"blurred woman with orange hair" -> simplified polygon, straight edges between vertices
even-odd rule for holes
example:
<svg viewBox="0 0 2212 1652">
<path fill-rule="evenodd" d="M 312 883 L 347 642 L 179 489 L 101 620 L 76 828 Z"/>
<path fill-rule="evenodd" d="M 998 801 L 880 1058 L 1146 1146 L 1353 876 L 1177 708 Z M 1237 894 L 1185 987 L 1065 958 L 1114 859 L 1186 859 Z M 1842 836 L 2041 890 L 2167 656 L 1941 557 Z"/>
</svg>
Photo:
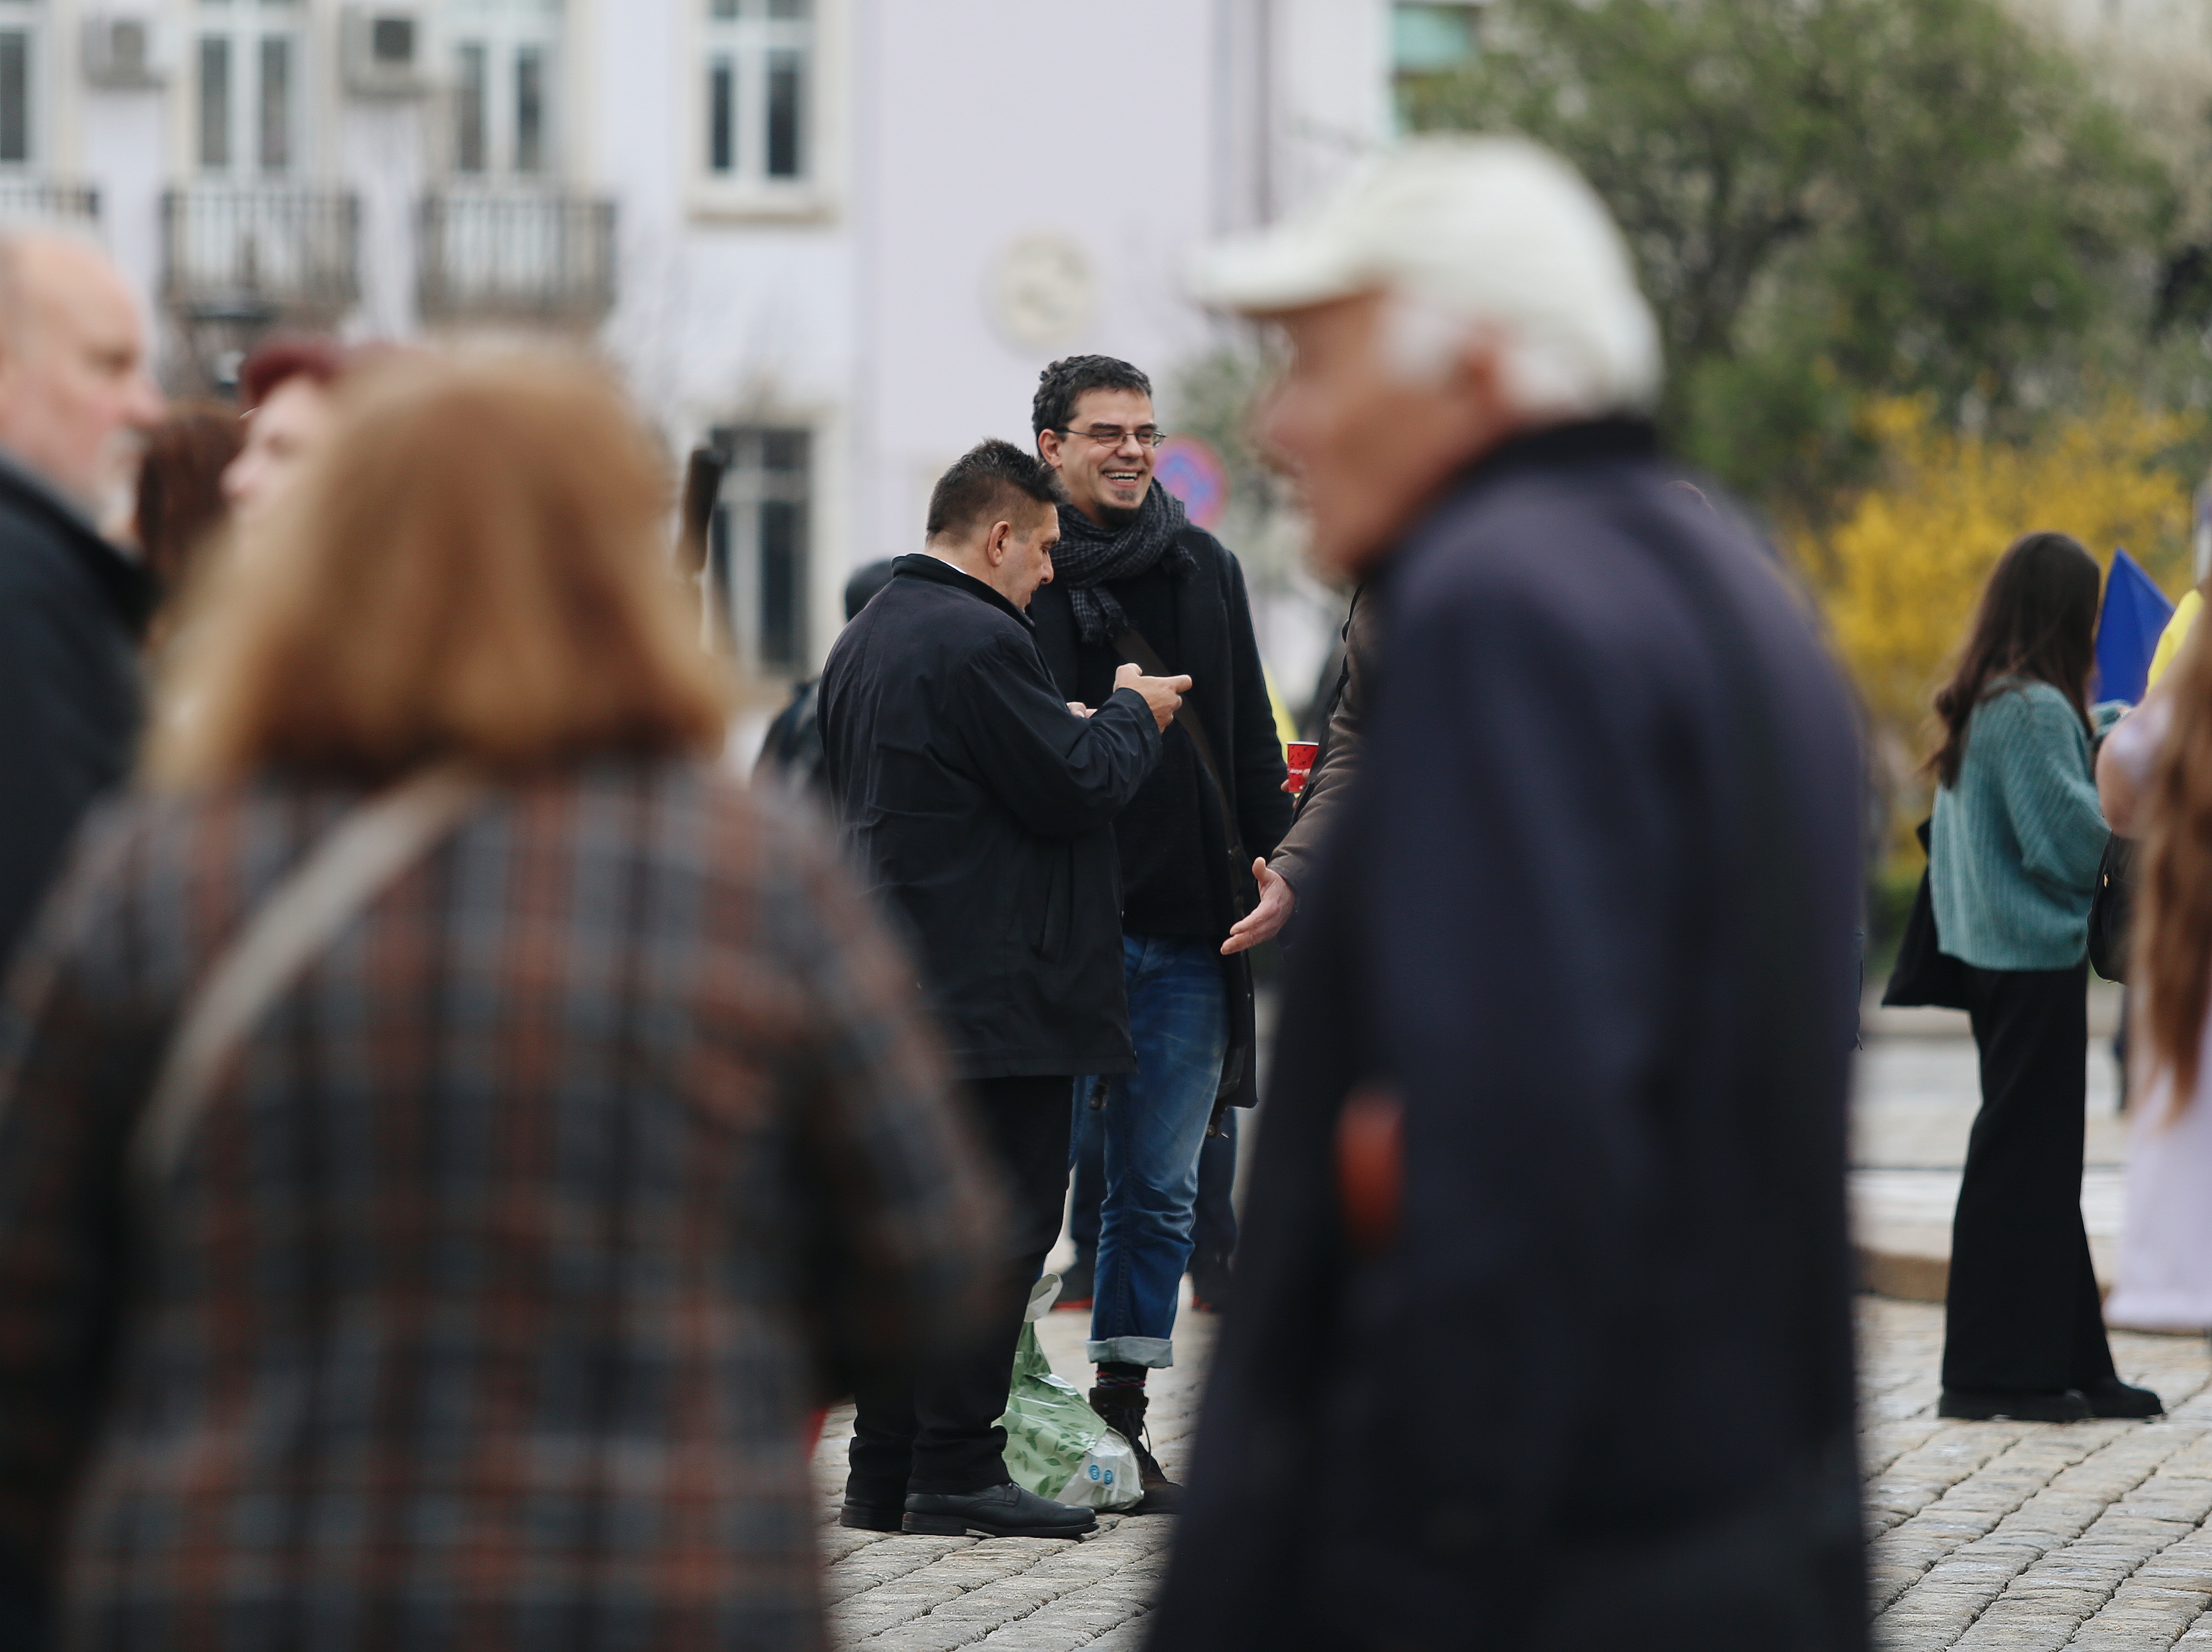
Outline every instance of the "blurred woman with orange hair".
<svg viewBox="0 0 2212 1652">
<path fill-rule="evenodd" d="M 237 539 L 179 638 L 173 702 L 152 752 L 153 790 L 126 799 L 91 830 L 14 980 L 0 1023 L 0 1637 L 10 1645 L 379 1648 L 816 1648 L 822 1639 L 804 1418 L 820 1395 L 963 1331 L 995 1222 L 898 957 L 826 848 L 716 772 L 725 695 L 664 552 L 665 480 L 641 432 L 599 374 L 574 364 L 408 361 L 361 370 L 337 389 L 329 439 Z"/>
</svg>

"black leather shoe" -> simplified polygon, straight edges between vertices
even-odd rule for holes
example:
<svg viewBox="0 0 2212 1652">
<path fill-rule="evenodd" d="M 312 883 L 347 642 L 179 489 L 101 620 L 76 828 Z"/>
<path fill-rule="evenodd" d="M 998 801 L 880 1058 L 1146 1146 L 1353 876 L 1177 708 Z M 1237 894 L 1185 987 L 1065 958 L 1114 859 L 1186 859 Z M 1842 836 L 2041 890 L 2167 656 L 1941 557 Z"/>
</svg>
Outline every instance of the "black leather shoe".
<svg viewBox="0 0 2212 1652">
<path fill-rule="evenodd" d="M 1185 1487 L 1170 1479 L 1148 1446 L 1145 1420 L 1149 1398 L 1141 1388 L 1098 1388 L 1091 1390 L 1088 1397 L 1091 1407 L 1132 1445 L 1137 1458 L 1144 1495 L 1137 1503 L 1121 1512 L 1133 1516 L 1177 1512 L 1185 1495 Z"/>
<path fill-rule="evenodd" d="M 838 1520 L 840 1527 L 880 1532 L 897 1532 L 902 1529 L 903 1509 L 900 1503 L 878 1504 L 858 1502 L 848 1497 L 843 1503 Z"/>
<path fill-rule="evenodd" d="M 2150 1389 L 2128 1385 L 2115 1377 L 2105 1378 L 2082 1390 L 2093 1417 L 2104 1419 L 2145 1419 L 2162 1415 L 2165 1408 L 2160 1396 Z"/>
<path fill-rule="evenodd" d="M 906 1499 L 902 1528 L 908 1534 L 961 1536 L 973 1531 L 987 1537 L 1078 1538 L 1097 1529 L 1097 1517 L 1091 1509 L 1064 1504 L 1034 1493 L 1009 1481 L 976 1492 L 963 1494 L 910 1493 Z"/>
<path fill-rule="evenodd" d="M 2069 1388 L 2062 1392 L 2017 1392 L 1944 1389 L 1938 1407 L 1939 1417 L 1967 1420 L 1999 1420 L 2064 1423 L 2087 1419 L 2093 1414 L 2088 1400 L 2081 1390 Z"/>
</svg>

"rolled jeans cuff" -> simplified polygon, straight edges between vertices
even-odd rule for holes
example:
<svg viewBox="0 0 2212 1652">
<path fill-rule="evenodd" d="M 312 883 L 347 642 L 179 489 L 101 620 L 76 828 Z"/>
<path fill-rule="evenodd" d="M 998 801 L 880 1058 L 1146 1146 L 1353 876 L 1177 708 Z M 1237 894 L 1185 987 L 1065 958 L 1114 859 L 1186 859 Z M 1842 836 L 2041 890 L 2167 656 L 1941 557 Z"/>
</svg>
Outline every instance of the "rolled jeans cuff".
<svg viewBox="0 0 2212 1652">
<path fill-rule="evenodd" d="M 1172 1339 L 1132 1336 L 1122 1336 L 1086 1342 L 1085 1356 L 1089 1362 L 1127 1364 L 1153 1368 L 1167 1368 L 1174 1365 Z"/>
</svg>

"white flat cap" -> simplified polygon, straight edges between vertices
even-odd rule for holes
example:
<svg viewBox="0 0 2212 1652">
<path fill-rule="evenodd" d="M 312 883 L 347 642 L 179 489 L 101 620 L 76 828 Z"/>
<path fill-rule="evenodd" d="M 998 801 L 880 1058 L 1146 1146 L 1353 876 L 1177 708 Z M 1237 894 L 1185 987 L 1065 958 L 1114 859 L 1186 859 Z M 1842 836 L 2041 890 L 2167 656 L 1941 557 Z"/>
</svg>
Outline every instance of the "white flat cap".
<svg viewBox="0 0 2212 1652">
<path fill-rule="evenodd" d="M 1603 374 L 1628 401 L 1647 394 L 1660 372 L 1657 334 L 1624 242 L 1602 201 L 1575 170 L 1547 149 L 1516 137 L 1425 137 L 1407 141 L 1370 162 L 1324 204 L 1257 234 L 1206 249 L 1194 262 L 1189 286 L 1199 301 L 1217 308 L 1261 315 L 1294 310 L 1382 288 L 1407 293 L 1445 311 L 1528 336 L 1553 340 L 1605 363 Z"/>
</svg>

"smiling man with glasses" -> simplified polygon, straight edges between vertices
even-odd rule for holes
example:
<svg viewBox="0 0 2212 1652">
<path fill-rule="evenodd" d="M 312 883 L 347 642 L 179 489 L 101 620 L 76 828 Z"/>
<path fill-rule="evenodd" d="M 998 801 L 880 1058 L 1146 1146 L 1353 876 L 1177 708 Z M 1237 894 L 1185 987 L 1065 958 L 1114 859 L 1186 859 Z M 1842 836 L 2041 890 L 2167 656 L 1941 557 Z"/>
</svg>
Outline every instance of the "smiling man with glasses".
<svg viewBox="0 0 2212 1652">
<path fill-rule="evenodd" d="M 1194 524 L 1154 476 L 1154 451 L 1163 438 L 1146 375 L 1131 364 L 1100 355 L 1056 361 L 1043 371 L 1031 411 L 1038 452 L 1066 487 L 1053 580 L 1030 605 L 1039 649 L 1061 691 L 1071 701 L 1100 704 L 1122 665 L 1190 677 L 1194 685 L 1164 738 L 1160 762 L 1115 820 L 1122 901 L 1123 955 L 1136 1072 L 1076 1083 L 1076 1132 L 1095 1121 L 1102 1137 L 1105 1193 L 1100 1212 L 1090 1357 L 1098 1366 L 1092 1406 L 1138 1448 L 1146 1496 L 1133 1513 L 1172 1510 L 1181 1497 L 1145 1443 L 1147 1371 L 1171 1364 L 1179 1285 L 1190 1260 L 1200 1150 L 1218 1104 L 1250 1104 L 1254 1037 L 1250 969 L 1244 956 L 1221 952 L 1232 925 L 1255 905 L 1265 862 L 1290 822 L 1284 769 L 1240 566 L 1219 541 Z"/>
</svg>

